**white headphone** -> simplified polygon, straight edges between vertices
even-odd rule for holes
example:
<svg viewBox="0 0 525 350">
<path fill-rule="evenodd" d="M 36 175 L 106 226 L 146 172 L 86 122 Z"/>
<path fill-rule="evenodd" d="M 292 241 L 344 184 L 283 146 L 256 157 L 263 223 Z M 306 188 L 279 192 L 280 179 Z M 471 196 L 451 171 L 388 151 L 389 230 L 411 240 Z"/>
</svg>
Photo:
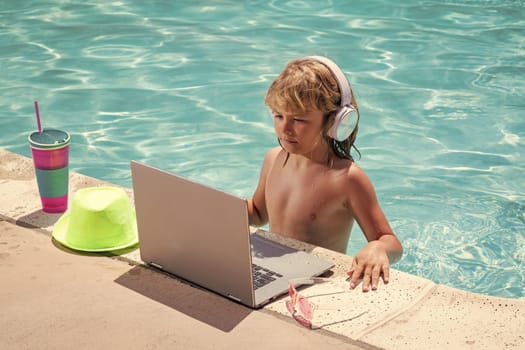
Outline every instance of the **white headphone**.
<svg viewBox="0 0 525 350">
<path fill-rule="evenodd" d="M 351 104 L 351 89 L 350 84 L 342 70 L 331 60 L 325 57 L 319 56 L 305 56 L 303 60 L 314 60 L 323 64 L 331 71 L 337 82 L 341 96 L 341 102 L 336 112 L 335 121 L 327 133 L 328 136 L 338 141 L 344 141 L 350 136 L 357 126 L 359 118 L 359 115 L 357 111 Z"/>
</svg>

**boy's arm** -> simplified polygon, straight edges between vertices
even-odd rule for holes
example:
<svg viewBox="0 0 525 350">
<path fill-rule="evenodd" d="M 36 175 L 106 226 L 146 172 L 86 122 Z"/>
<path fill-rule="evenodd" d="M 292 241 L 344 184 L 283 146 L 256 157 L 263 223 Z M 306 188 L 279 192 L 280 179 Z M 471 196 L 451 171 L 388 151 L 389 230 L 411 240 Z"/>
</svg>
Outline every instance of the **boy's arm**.
<svg viewBox="0 0 525 350">
<path fill-rule="evenodd" d="M 258 184 L 252 198 L 247 199 L 247 204 L 249 220 L 250 225 L 257 226 L 265 225 L 268 221 L 268 212 L 266 206 L 266 202 L 265 193 L 267 176 L 281 148 L 279 147 L 275 147 L 267 152 L 261 170 Z"/>
<path fill-rule="evenodd" d="M 351 287 L 355 286 L 359 278 L 363 277 L 363 291 L 367 291 L 371 285 L 372 290 L 377 289 L 377 284 L 380 277 L 382 275 L 384 282 L 388 284 L 389 276 L 389 266 L 401 258 L 403 249 L 400 242 L 390 226 L 378 202 L 375 191 L 371 182 L 365 173 L 354 163 L 349 172 L 351 187 L 349 199 L 354 216 L 360 226 L 368 241 L 367 245 L 355 255 L 353 263 L 349 273 L 351 277 Z"/>
</svg>

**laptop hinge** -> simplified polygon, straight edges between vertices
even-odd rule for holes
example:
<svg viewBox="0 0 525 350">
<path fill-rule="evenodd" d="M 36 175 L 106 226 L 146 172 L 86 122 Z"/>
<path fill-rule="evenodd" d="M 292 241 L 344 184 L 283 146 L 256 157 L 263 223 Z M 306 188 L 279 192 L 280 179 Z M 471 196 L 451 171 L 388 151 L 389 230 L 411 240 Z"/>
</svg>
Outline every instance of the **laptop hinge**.
<svg viewBox="0 0 525 350">
<path fill-rule="evenodd" d="M 158 269 L 163 270 L 163 266 L 160 265 L 153 262 L 150 262 L 149 264 L 154 267 Z"/>
<path fill-rule="evenodd" d="M 240 301 L 242 300 L 230 294 L 228 294 L 228 296 L 229 298 L 234 300 L 238 302 L 242 302 Z"/>
</svg>

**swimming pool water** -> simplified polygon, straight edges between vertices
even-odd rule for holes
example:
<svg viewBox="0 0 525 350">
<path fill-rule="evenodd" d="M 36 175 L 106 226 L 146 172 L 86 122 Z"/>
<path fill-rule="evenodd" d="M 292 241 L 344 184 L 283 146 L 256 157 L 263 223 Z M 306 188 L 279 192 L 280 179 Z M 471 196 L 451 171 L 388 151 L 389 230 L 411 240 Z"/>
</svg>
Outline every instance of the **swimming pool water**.
<svg viewBox="0 0 525 350">
<path fill-rule="evenodd" d="M 70 169 L 124 186 L 131 187 L 129 160 L 138 159 L 242 196 L 250 196 L 256 185 L 263 156 L 276 142 L 263 98 L 268 85 L 290 59 L 313 54 L 330 56 L 343 68 L 352 83 L 361 112 L 360 132 L 356 143 L 363 156 L 359 161 L 374 183 L 383 208 L 406 250 L 403 259 L 394 267 L 451 286 L 475 292 L 508 297 L 525 297 L 525 159 L 523 153 L 525 142 L 525 4 L 521 1 L 470 0 L 338 1 L 125 1 L 98 1 L 37 0 L 31 1 L 3 1 L 0 5 L 0 48 L 2 53 L 0 81 L 0 147 L 28 156 L 27 134 L 36 129 L 32 100 L 38 99 L 43 126 L 65 129 L 72 134 Z M 358 227 L 354 229 L 347 253 L 356 253 L 365 242 Z"/>
</svg>

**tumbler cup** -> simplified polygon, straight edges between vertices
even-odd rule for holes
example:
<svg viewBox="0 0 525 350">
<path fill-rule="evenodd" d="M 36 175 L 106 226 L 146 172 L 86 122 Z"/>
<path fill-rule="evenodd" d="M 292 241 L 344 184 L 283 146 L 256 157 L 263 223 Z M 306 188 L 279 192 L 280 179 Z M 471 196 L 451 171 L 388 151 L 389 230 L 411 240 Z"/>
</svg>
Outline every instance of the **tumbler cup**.
<svg viewBox="0 0 525 350">
<path fill-rule="evenodd" d="M 43 211 L 49 213 L 60 213 L 67 211 L 68 201 L 69 170 L 68 166 L 69 160 L 69 150 L 70 136 L 67 132 L 55 129 L 44 129 L 40 132 L 37 131 L 32 133 L 28 137 L 31 149 L 42 207 Z"/>
</svg>

